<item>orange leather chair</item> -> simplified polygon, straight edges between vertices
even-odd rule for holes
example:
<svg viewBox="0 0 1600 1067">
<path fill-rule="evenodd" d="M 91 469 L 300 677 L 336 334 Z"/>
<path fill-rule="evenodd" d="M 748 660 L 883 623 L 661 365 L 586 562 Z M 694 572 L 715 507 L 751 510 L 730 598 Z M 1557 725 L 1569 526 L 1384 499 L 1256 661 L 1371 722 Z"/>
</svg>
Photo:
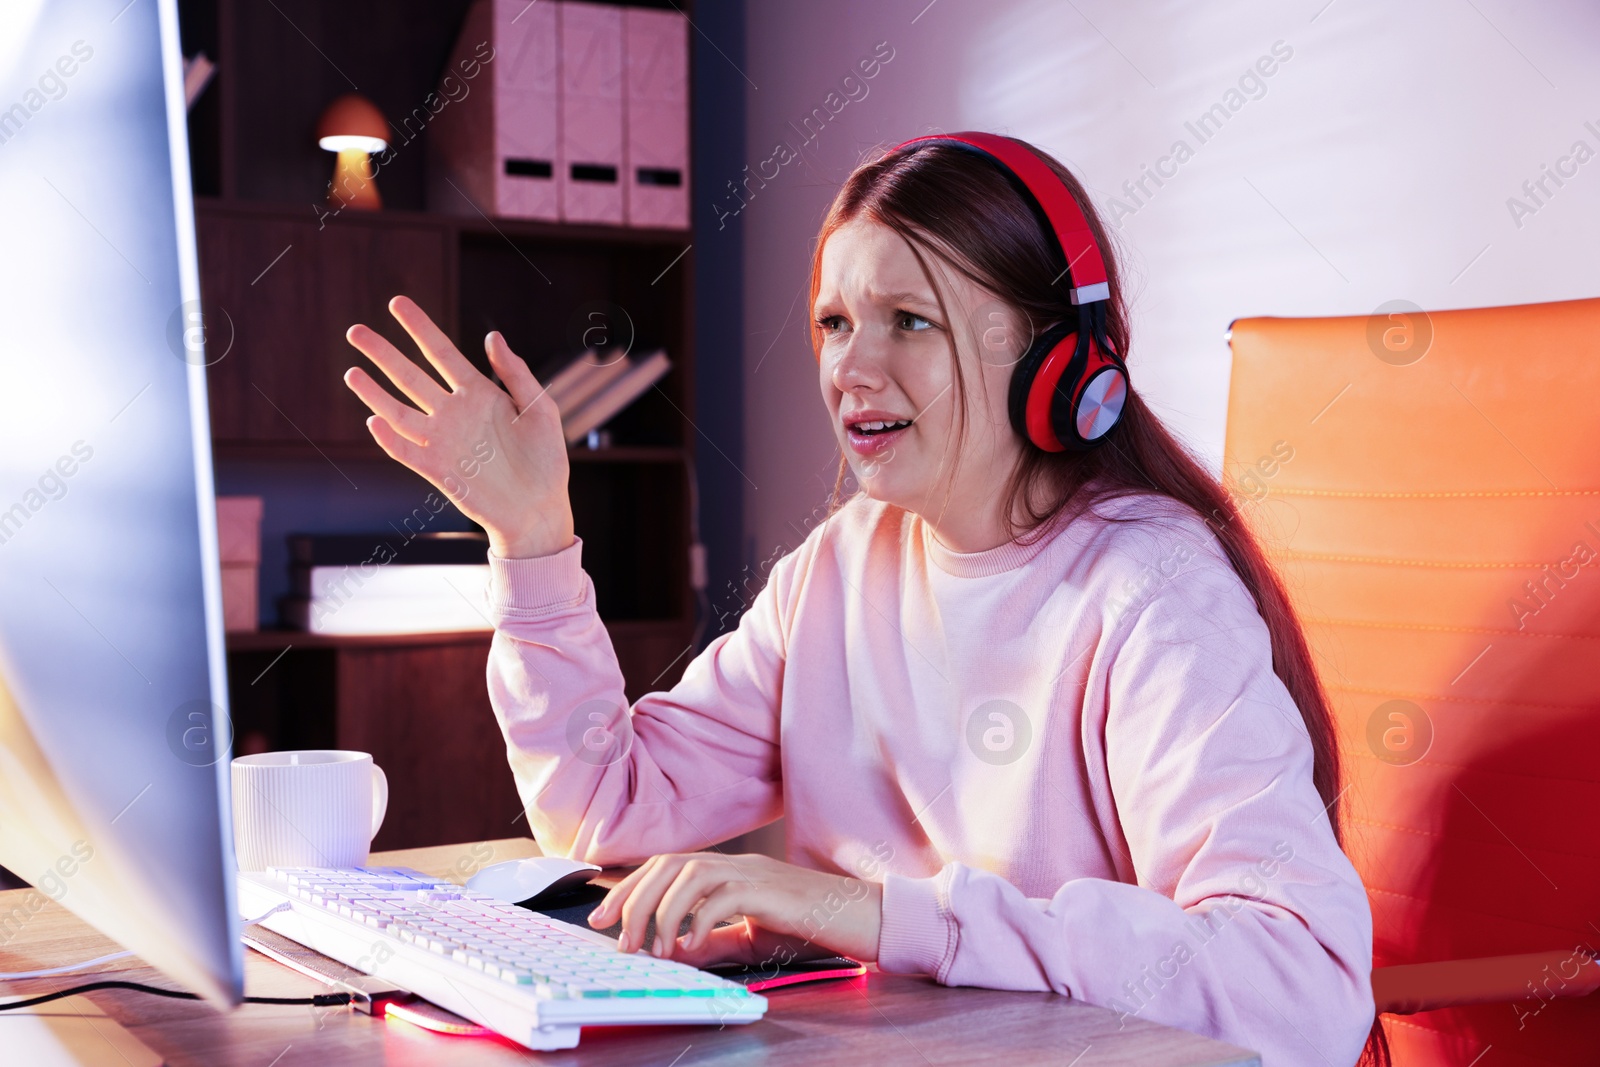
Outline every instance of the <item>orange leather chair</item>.
<svg viewBox="0 0 1600 1067">
<path fill-rule="evenodd" d="M 1374 989 L 1397 1067 L 1600 1065 L 1600 967 L 1592 957 L 1600 945 L 1600 299 L 1429 313 L 1402 309 L 1348 318 L 1238 320 L 1231 329 L 1233 360 L 1223 474 L 1288 585 L 1337 718 L 1345 773 L 1345 844 L 1367 887 L 1374 917 Z"/>
</svg>

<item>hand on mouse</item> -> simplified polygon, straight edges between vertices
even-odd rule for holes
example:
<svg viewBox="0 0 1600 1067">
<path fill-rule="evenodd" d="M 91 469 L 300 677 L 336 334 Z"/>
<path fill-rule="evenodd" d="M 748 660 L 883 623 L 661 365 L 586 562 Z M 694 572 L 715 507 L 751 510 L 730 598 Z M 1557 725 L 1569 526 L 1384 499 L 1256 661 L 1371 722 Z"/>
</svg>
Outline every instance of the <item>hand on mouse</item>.
<svg viewBox="0 0 1600 1067">
<path fill-rule="evenodd" d="M 863 962 L 876 960 L 883 895 L 879 884 L 791 865 L 760 854 L 693 853 L 656 855 L 617 884 L 588 918 L 597 930 L 622 920 L 619 949 L 627 953 L 641 948 L 650 916 L 657 922 L 652 954 L 699 966 L 728 962 L 764 966 L 838 954 Z M 665 932 L 677 931 L 684 916 L 692 911 L 694 917 L 688 934 L 675 939 Z M 718 921 L 742 918 L 743 922 L 716 929 Z"/>
<path fill-rule="evenodd" d="M 408 297 L 396 296 L 387 307 L 446 383 L 444 388 L 384 338 L 364 324 L 352 325 L 345 335 L 416 407 L 406 405 L 387 392 L 363 368 L 353 367 L 343 376 L 347 385 L 374 413 L 366 422 L 374 439 L 388 455 L 428 480 L 488 533 L 491 551 L 504 558 L 525 558 L 553 554 L 570 546 L 575 538 L 568 492 L 569 462 L 558 409 L 523 360 L 513 353 L 497 330 L 484 338 L 488 358 L 504 389 L 473 367 L 431 319 Z"/>
</svg>

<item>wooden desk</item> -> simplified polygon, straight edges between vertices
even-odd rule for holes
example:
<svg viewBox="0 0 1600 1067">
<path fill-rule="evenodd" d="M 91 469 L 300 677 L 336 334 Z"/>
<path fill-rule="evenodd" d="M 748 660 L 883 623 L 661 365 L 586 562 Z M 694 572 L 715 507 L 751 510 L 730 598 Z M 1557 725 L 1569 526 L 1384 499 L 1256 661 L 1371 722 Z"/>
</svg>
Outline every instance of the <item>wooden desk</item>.
<svg viewBox="0 0 1600 1067">
<path fill-rule="evenodd" d="M 343 1009 L 249 1005 L 224 1013 L 198 1002 L 167 1000 L 127 991 L 102 991 L 87 996 L 175 1067 L 324 1067 L 328 1065 L 433 1065 L 590 1064 L 688 1067 L 753 1063 L 870 1063 L 875 1067 L 994 1062 L 1106 1067 L 1260 1067 L 1256 1055 L 1219 1042 L 1136 1019 L 1119 1029 L 1117 1014 L 1052 994 L 946 988 L 924 978 L 880 974 L 875 969 L 861 978 L 772 991 L 764 1020 L 723 1029 L 701 1026 L 586 1028 L 577 1049 L 534 1054 L 506 1040 L 444 1036 Z M 0 949 L 0 969 L 38 969 L 113 952 L 116 945 L 52 902 Z M 459 882 L 489 863 L 539 854 L 529 838 L 373 854 L 373 863 L 411 867 Z M 323 990 L 311 980 L 247 949 L 245 986 L 251 995 L 306 996 Z M 160 973 L 130 958 L 110 967 L 123 979 L 171 986 Z M 87 977 L 62 976 L 7 985 L 6 996 L 45 992 Z M 0 914 L 13 908 L 22 889 L 0 893 Z"/>
</svg>

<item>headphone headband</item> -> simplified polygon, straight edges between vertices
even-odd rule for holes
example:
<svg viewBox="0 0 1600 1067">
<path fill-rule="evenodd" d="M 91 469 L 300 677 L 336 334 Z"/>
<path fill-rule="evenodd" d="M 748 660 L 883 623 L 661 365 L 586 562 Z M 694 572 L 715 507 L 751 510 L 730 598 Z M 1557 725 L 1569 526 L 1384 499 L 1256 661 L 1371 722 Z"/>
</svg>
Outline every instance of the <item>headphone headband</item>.
<svg viewBox="0 0 1600 1067">
<path fill-rule="evenodd" d="M 1056 173 L 1038 156 L 1009 138 L 982 132 L 925 135 L 905 141 L 890 151 L 897 151 L 908 146 L 929 143 L 951 144 L 988 156 L 1020 181 L 1025 191 L 1044 214 L 1063 253 L 1073 287 L 1070 291 L 1072 304 L 1086 304 L 1109 299 L 1109 287 L 1104 261 L 1081 208 Z"/>
</svg>

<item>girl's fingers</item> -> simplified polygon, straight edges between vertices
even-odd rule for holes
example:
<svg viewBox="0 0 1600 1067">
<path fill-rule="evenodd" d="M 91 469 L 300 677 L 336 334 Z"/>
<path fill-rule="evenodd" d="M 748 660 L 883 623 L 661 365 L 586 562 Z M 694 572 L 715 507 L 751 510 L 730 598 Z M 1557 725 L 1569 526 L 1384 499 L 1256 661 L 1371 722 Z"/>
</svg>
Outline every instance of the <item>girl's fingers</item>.
<svg viewBox="0 0 1600 1067">
<path fill-rule="evenodd" d="M 375 415 L 380 416 L 402 435 L 419 446 L 427 443 L 424 426 L 425 417 L 418 411 L 400 402 L 376 383 L 367 372 L 360 368 L 351 368 L 344 376 L 345 383 Z"/>
<path fill-rule="evenodd" d="M 609 890 L 607 894 L 589 917 L 590 924 L 598 929 L 604 929 L 617 921 L 621 913 L 621 909 L 634 887 L 659 857 L 654 857 L 633 870 Z"/>
<path fill-rule="evenodd" d="M 513 353 L 499 332 L 494 330 L 485 337 L 485 351 L 493 368 L 508 391 L 516 407 L 519 417 L 535 403 L 545 397 L 545 388 L 530 371 L 525 361 Z"/>
<path fill-rule="evenodd" d="M 382 449 L 391 457 L 423 477 L 433 480 L 424 469 L 425 460 L 425 452 L 422 446 L 414 443 L 398 433 L 382 416 L 374 415 L 367 419 L 368 430 Z"/>
<path fill-rule="evenodd" d="M 468 384 L 483 377 L 459 352 L 450 340 L 421 308 L 407 296 L 395 296 L 387 305 L 393 316 L 417 343 L 426 358 L 440 373 L 453 390 L 458 391 Z"/>
<path fill-rule="evenodd" d="M 716 872 L 708 871 L 704 864 L 686 864 L 664 893 L 655 911 L 656 936 L 652 945 L 652 953 L 665 959 L 673 954 L 684 917 L 692 910 L 698 915 L 697 905 L 704 896 L 715 888 L 720 880 Z"/>
<path fill-rule="evenodd" d="M 348 328 L 346 339 L 372 362 L 410 399 L 426 413 L 432 414 L 445 396 L 444 390 L 419 367 L 384 338 L 368 327 L 358 324 Z"/>
<path fill-rule="evenodd" d="M 623 951 L 631 952 L 643 947 L 650 920 L 658 908 L 660 900 L 681 868 L 681 856 L 659 856 L 634 886 L 622 905 L 622 918 L 623 928 L 619 937 L 619 946 Z M 662 931 L 657 930 L 656 937 L 662 936 Z"/>
<path fill-rule="evenodd" d="M 724 882 L 707 892 L 696 904 L 690 928 L 683 939 L 684 959 L 702 953 L 713 934 L 717 932 L 717 923 L 735 918 L 741 915 L 739 898 L 744 890 L 744 883 Z M 658 916 L 658 939 L 661 924 Z"/>
</svg>

